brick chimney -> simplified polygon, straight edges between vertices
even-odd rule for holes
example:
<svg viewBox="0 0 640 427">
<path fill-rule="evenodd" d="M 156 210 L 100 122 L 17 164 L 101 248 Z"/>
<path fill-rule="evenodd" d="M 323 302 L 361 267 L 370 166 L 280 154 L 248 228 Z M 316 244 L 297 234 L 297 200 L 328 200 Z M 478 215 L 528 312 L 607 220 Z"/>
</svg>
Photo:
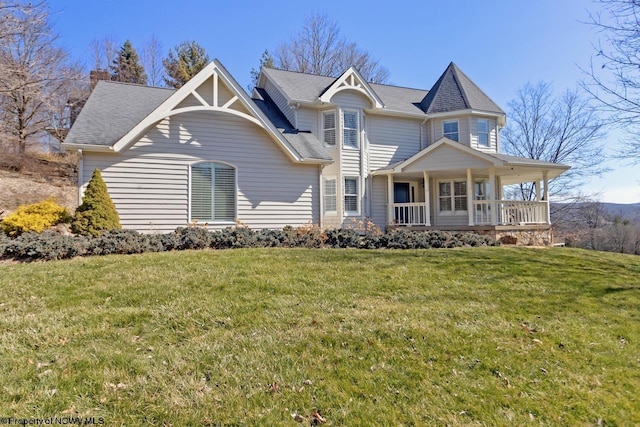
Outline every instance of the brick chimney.
<svg viewBox="0 0 640 427">
<path fill-rule="evenodd" d="M 99 69 L 95 70 L 91 70 L 90 73 L 90 91 L 94 91 L 93 90 L 97 84 L 98 81 L 103 80 L 110 80 L 111 77 L 109 72 L 106 70 L 102 69 Z"/>
</svg>

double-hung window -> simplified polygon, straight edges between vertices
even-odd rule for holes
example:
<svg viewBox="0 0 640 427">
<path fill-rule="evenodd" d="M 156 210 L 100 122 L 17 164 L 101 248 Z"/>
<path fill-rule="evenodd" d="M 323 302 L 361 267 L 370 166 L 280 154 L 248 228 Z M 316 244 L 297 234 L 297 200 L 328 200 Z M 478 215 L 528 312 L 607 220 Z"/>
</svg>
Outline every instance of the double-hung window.
<svg viewBox="0 0 640 427">
<path fill-rule="evenodd" d="M 489 139 L 489 120 L 485 119 L 478 119 L 477 122 L 478 144 L 478 146 L 483 147 L 489 147 L 490 144 Z"/>
<path fill-rule="evenodd" d="M 438 196 L 439 204 L 439 211 L 442 213 L 453 213 L 467 211 L 467 188 L 466 181 L 460 181 L 448 180 L 439 182 L 439 192 Z"/>
<path fill-rule="evenodd" d="M 195 164 L 191 166 L 190 200 L 191 220 L 214 222 L 233 222 L 236 218 L 236 171 L 234 167 L 223 163 L 213 162 Z"/>
<path fill-rule="evenodd" d="M 344 213 L 348 215 L 359 214 L 359 194 L 358 177 L 344 177 Z"/>
<path fill-rule="evenodd" d="M 452 121 L 444 121 L 443 124 L 443 136 L 454 141 L 459 141 L 459 135 L 458 122 L 459 121 L 456 120 Z"/>
<path fill-rule="evenodd" d="M 343 146 L 347 148 L 358 148 L 359 132 L 359 128 L 358 111 L 344 110 L 342 113 L 343 139 Z"/>
<path fill-rule="evenodd" d="M 323 204 L 325 213 L 337 213 L 337 182 L 336 178 L 324 178 L 323 182 L 324 186 L 323 191 Z"/>
<path fill-rule="evenodd" d="M 323 143 L 328 146 L 336 146 L 336 111 L 327 111 L 322 113 L 322 118 L 323 128 L 322 135 Z"/>
</svg>

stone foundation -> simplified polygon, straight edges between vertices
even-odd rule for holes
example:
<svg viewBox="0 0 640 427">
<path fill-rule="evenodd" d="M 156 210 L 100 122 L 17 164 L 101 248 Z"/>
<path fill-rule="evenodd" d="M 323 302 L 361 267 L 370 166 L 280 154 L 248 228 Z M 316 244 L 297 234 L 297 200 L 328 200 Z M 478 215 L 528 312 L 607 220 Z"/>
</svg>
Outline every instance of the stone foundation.
<svg viewBox="0 0 640 427">
<path fill-rule="evenodd" d="M 480 230 L 474 231 L 479 234 L 491 236 L 504 245 L 529 246 L 553 246 L 553 232 L 551 228 L 525 228 L 523 229 L 498 229 Z"/>
</svg>

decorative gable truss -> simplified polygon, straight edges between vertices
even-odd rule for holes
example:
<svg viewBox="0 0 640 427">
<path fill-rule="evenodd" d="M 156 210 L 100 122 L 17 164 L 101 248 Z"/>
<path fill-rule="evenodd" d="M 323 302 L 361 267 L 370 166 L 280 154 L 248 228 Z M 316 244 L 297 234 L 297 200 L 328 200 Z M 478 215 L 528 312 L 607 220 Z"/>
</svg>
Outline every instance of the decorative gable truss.
<svg viewBox="0 0 640 427">
<path fill-rule="evenodd" d="M 150 128 L 162 120 L 175 115 L 192 112 L 216 112 L 238 116 L 264 129 L 279 147 L 295 162 L 300 162 L 304 159 L 297 151 L 281 134 L 264 114 L 246 94 L 239 85 L 218 60 L 214 60 L 126 134 L 114 144 L 113 151 L 119 152 L 130 146 Z"/>
<path fill-rule="evenodd" d="M 354 90 L 361 93 L 371 100 L 373 108 L 380 109 L 384 108 L 384 105 L 380 97 L 375 93 L 371 87 L 354 67 L 351 67 L 339 77 L 320 95 L 319 100 L 324 103 L 330 103 L 333 96 L 339 92 L 346 90 Z"/>
</svg>

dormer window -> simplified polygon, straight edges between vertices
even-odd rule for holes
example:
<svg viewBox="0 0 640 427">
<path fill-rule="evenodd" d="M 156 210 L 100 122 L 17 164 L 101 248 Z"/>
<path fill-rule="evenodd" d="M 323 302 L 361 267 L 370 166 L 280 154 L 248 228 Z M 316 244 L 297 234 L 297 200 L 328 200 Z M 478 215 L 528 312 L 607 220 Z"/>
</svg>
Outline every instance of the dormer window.
<svg viewBox="0 0 640 427">
<path fill-rule="evenodd" d="M 489 120 L 485 119 L 478 119 L 477 123 L 478 141 L 478 146 L 487 148 L 490 146 L 489 137 Z"/>
<path fill-rule="evenodd" d="M 322 113 L 322 121 L 323 125 L 322 138 L 325 145 L 330 146 L 336 146 L 336 111 L 328 111 Z"/>
<path fill-rule="evenodd" d="M 455 121 L 444 121 L 443 124 L 443 136 L 454 141 L 459 141 L 458 121 L 457 120 Z"/>
<path fill-rule="evenodd" d="M 345 110 L 342 112 L 343 136 L 343 146 L 346 148 L 358 148 L 359 125 L 358 115 L 358 111 Z"/>
</svg>

